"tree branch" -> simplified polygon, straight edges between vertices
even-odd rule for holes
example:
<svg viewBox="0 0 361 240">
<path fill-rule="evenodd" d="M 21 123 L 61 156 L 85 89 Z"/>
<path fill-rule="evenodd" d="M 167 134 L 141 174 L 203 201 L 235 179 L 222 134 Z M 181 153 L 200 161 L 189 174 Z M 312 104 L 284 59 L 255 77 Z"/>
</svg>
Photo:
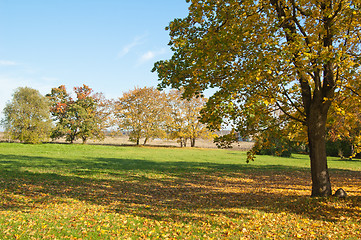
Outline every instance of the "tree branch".
<svg viewBox="0 0 361 240">
<path fill-rule="evenodd" d="M 289 118 L 302 123 L 302 124 L 306 124 L 306 121 L 295 117 L 293 116 L 283 109 L 283 108 L 276 99 L 276 104 L 279 109 L 288 117 L 289 117 Z"/>
<path fill-rule="evenodd" d="M 308 12 L 307 12 L 298 5 L 296 3 L 294 0 L 292 0 L 292 4 L 294 8 L 298 10 L 303 16 L 311 16 L 312 14 Z"/>
<path fill-rule="evenodd" d="M 302 98 L 305 110 L 306 116 L 308 115 L 309 110 L 311 103 L 312 96 L 311 92 L 311 88 L 308 82 L 307 78 L 304 73 L 298 70 L 302 68 L 301 63 L 297 60 L 299 56 L 299 52 L 295 52 L 294 54 L 293 61 L 295 65 L 301 88 L 302 92 Z M 283 23 L 282 27 L 285 31 L 286 38 L 287 42 L 291 44 L 295 42 L 296 41 L 294 37 L 297 33 L 296 27 L 294 22 L 293 25 L 289 20 L 287 23 L 282 20 L 287 17 L 286 16 L 285 10 L 281 5 L 279 0 L 271 0 L 271 4 L 275 7 L 279 21 Z"/>
<path fill-rule="evenodd" d="M 336 10 L 332 16 L 330 18 L 331 21 L 334 20 L 334 19 L 341 10 L 342 8 L 342 0 L 341 0 L 338 5 L 337 9 Z"/>
<path fill-rule="evenodd" d="M 296 106 L 296 105 L 292 100 L 288 94 L 287 91 L 283 85 L 281 85 L 284 91 L 283 95 L 285 95 L 288 100 L 291 104 L 301 115 L 306 116 L 306 115 L 302 110 L 301 112 L 301 108 L 300 110 L 298 106 Z"/>
<path fill-rule="evenodd" d="M 346 86 L 344 87 L 349 90 L 356 95 L 356 96 L 361 97 L 361 94 L 356 92 L 355 90 L 350 87 Z"/>
</svg>

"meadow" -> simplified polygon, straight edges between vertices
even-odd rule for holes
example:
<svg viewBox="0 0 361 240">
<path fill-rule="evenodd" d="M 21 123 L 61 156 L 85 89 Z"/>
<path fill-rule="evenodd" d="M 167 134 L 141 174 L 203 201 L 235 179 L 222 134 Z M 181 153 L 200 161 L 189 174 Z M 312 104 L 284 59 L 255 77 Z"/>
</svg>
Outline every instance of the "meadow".
<svg viewBox="0 0 361 240">
<path fill-rule="evenodd" d="M 0 143 L 0 239 L 215 239 L 361 239 L 361 161 L 330 158 L 329 165 L 333 190 L 342 187 L 348 194 L 347 199 L 331 198 L 310 198 L 311 182 L 308 157 L 304 155 L 294 155 L 290 158 L 282 158 L 266 156 L 257 156 L 256 161 L 246 164 L 246 153 L 241 151 L 209 149 L 138 147 L 88 145 L 74 144 L 52 144 L 30 145 L 15 143 Z"/>
</svg>

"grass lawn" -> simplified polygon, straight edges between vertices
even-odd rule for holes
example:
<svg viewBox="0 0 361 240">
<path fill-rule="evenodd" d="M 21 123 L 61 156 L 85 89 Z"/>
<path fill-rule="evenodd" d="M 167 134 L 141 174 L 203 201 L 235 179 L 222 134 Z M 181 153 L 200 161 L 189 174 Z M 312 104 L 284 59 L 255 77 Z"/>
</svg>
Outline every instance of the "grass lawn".
<svg viewBox="0 0 361 240">
<path fill-rule="evenodd" d="M 311 184 L 308 156 L 295 155 L 291 158 L 281 158 L 266 156 L 257 156 L 255 162 L 245 163 L 246 156 L 244 152 L 210 149 L 190 149 L 56 144 L 28 145 L 12 143 L 0 143 L 0 239 L 201 239 L 361 239 L 361 160 L 343 161 L 336 158 L 329 158 L 329 167 L 334 191 L 341 187 L 347 191 L 349 196 L 345 199 L 329 198 L 310 198 Z"/>
</svg>

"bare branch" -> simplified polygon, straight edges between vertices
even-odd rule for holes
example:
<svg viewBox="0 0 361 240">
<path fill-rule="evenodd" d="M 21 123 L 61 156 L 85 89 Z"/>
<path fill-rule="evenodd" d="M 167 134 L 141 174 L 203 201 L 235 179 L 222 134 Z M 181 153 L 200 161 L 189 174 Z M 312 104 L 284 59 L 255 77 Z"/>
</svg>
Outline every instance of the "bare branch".
<svg viewBox="0 0 361 240">
<path fill-rule="evenodd" d="M 350 87 L 346 86 L 344 87 L 349 90 L 356 95 L 356 96 L 361 97 L 361 94 L 356 92 L 355 90 Z"/>
</svg>

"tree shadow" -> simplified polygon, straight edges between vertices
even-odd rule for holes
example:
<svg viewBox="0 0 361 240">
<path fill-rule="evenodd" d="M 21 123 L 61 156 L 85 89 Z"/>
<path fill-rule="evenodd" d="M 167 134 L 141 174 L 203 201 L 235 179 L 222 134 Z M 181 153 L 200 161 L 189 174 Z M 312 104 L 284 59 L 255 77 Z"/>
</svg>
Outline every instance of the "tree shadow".
<svg viewBox="0 0 361 240">
<path fill-rule="evenodd" d="M 360 171 L 334 170 L 333 185 L 352 188 L 352 195 L 345 199 L 329 198 L 309 198 L 310 184 L 310 174 L 307 169 L 303 168 L 272 165 L 262 167 L 248 164 L 225 164 L 190 162 L 159 162 L 135 159 L 109 158 L 95 158 L 83 160 L 74 160 L 46 157 L 10 155 L 0 154 L 0 209 L 7 210 L 24 210 L 63 199 L 74 199 L 108 207 L 110 211 L 125 214 L 132 214 L 157 220 L 185 222 L 203 220 L 212 221 L 212 214 L 222 215 L 231 218 L 248 218 L 247 213 L 238 210 L 246 208 L 275 213 L 283 212 L 301 215 L 315 220 L 338 221 L 344 215 L 351 216 L 356 219 L 361 218 L 361 190 L 355 190 L 354 186 L 361 186 Z"/>
</svg>

